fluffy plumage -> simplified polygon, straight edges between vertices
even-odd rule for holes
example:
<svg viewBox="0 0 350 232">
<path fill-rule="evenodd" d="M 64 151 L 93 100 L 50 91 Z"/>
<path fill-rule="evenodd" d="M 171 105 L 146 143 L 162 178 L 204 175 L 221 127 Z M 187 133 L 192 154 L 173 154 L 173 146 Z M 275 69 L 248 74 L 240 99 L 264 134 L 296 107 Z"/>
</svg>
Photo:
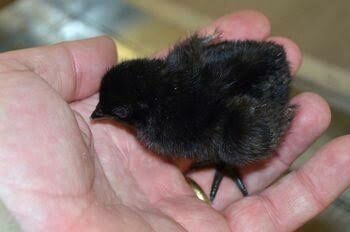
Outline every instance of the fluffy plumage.
<svg viewBox="0 0 350 232">
<path fill-rule="evenodd" d="M 100 89 L 100 101 L 92 117 L 112 117 L 119 121 L 135 127 L 139 139 L 144 145 L 158 154 L 168 157 L 184 157 L 200 162 L 223 163 L 238 166 L 261 159 L 271 154 L 279 143 L 283 134 L 293 118 L 293 107 L 288 105 L 289 85 L 291 78 L 284 48 L 272 42 L 242 41 L 222 41 L 216 42 L 216 36 L 202 37 L 195 35 L 176 45 L 164 59 L 138 59 L 124 62 L 110 69 L 103 78 Z"/>
</svg>

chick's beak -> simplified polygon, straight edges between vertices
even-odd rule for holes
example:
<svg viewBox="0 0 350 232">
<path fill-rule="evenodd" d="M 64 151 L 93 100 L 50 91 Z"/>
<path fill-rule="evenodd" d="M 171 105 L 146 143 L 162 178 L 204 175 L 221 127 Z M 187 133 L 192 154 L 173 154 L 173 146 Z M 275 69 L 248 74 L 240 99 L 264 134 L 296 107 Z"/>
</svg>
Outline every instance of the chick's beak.
<svg viewBox="0 0 350 232">
<path fill-rule="evenodd" d="M 92 118 L 90 119 L 96 119 L 105 117 L 105 116 L 100 106 L 101 105 L 97 105 L 96 109 L 95 109 L 90 117 Z"/>
</svg>

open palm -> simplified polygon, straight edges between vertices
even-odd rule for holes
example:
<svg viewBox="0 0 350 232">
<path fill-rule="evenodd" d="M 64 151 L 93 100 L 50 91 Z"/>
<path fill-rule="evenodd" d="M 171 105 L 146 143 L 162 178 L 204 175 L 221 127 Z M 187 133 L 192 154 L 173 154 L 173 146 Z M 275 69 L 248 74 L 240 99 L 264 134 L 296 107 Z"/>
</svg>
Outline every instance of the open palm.
<svg viewBox="0 0 350 232">
<path fill-rule="evenodd" d="M 350 184 L 350 173 L 348 169 L 350 163 L 350 137 L 346 136 L 336 139 L 319 151 L 311 160 L 298 170 L 290 173 L 273 185 L 268 186 L 286 171 L 291 163 L 327 128 L 330 120 L 330 111 L 325 101 L 313 93 L 304 93 L 292 99 L 293 103 L 298 105 L 298 112 L 284 141 L 273 157 L 266 161 L 242 169 L 243 178 L 252 196 L 241 198 L 239 191 L 229 179 L 224 180 L 213 206 L 208 205 L 198 200 L 186 182 L 181 172 L 176 166 L 161 159 L 140 145 L 131 131 L 112 121 L 91 122 L 89 117 L 97 102 L 97 91 L 101 77 L 107 68 L 115 64 L 116 56 L 114 43 L 106 37 L 65 43 L 51 46 L 4 53 L 0 56 L 0 198 L 24 231 L 230 231 L 292 231 L 319 213 Z M 295 44 L 284 38 L 269 38 L 270 28 L 268 20 L 261 14 L 251 11 L 244 11 L 221 18 L 202 31 L 208 34 L 219 28 L 225 39 L 273 40 L 285 47 L 293 74 L 301 62 L 300 52 Z M 213 176 L 213 169 L 190 174 L 208 193 Z"/>
</svg>

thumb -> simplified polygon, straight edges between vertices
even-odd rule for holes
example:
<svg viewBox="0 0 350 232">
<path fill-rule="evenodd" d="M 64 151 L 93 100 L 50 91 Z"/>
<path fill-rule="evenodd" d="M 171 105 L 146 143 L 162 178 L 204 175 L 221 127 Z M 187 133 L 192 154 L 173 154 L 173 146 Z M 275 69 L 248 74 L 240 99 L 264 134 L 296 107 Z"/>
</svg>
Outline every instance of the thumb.
<svg viewBox="0 0 350 232">
<path fill-rule="evenodd" d="M 0 55 L 0 60 L 3 64 L 4 60 L 8 65 L 0 66 L 1 71 L 11 72 L 12 71 L 32 71 L 49 83 L 66 101 L 70 102 L 85 98 L 93 94 L 98 90 L 100 81 L 104 73 L 112 66 L 116 63 L 116 46 L 112 39 L 105 36 L 84 40 L 60 43 L 55 45 L 32 48 L 8 52 Z M 5 68 L 7 70 L 1 70 Z"/>
</svg>

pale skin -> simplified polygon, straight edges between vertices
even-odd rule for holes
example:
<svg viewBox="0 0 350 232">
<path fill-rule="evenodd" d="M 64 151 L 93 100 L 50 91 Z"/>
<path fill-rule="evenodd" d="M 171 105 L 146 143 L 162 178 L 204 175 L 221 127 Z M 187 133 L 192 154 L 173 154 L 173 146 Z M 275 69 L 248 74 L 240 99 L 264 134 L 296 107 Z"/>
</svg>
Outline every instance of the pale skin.
<svg viewBox="0 0 350 232">
<path fill-rule="evenodd" d="M 92 122 L 89 117 L 97 102 L 97 93 L 101 77 L 108 68 L 116 63 L 115 44 L 107 36 L 94 39 L 63 43 L 56 45 L 10 52 L 0 54 L 0 198 L 22 229 L 26 231 L 238 231 L 293 231 L 322 211 L 350 185 L 350 135 L 340 137 L 327 144 L 299 169 L 290 173 L 274 183 L 288 168 L 292 162 L 324 132 L 330 121 L 330 111 L 326 102 L 320 97 L 312 93 L 303 93 L 290 100 L 298 106 L 298 112 L 283 142 L 269 160 L 242 169 L 243 178 L 251 195 L 243 199 L 231 180 L 225 178 L 212 207 L 198 200 L 184 179 L 181 171 L 174 165 L 163 160 L 141 146 L 131 132 L 115 123 L 107 122 Z M 301 62 L 301 55 L 297 46 L 288 39 L 270 36 L 270 24 L 264 15 L 253 11 L 242 11 L 219 19 L 201 31 L 209 34 L 219 27 L 224 39 L 272 40 L 285 46 L 293 75 L 297 72 Z M 190 175 L 208 194 L 213 176 L 213 170 L 205 170 Z"/>
</svg>

